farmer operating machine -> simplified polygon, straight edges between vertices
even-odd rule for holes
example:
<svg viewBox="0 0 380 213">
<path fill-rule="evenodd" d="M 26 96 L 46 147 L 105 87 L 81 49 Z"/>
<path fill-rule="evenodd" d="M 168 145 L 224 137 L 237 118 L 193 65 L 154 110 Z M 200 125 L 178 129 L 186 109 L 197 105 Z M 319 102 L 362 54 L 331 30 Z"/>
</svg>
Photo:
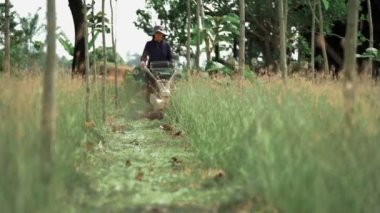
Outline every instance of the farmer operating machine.
<svg viewBox="0 0 380 213">
<path fill-rule="evenodd" d="M 163 112 L 167 107 L 171 95 L 171 91 L 173 84 L 175 78 L 179 73 L 178 69 L 172 64 L 167 61 L 154 61 L 156 62 L 151 62 L 149 67 L 143 67 L 143 69 L 147 75 L 148 87 L 149 95 L 149 103 L 153 106 L 153 111 L 158 112 Z"/>
</svg>

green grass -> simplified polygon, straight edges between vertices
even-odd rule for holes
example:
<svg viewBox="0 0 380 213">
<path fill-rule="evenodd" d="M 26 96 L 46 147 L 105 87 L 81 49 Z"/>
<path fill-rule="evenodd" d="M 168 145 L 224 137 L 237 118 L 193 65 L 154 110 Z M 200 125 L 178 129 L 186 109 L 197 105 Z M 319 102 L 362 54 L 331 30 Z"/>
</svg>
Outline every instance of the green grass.
<svg viewBox="0 0 380 213">
<path fill-rule="evenodd" d="M 288 89 L 274 82 L 269 85 L 259 82 L 246 86 L 240 94 L 235 83 L 225 86 L 202 80 L 195 80 L 190 83 L 184 83 L 179 86 L 172 99 L 169 117 L 184 130 L 195 147 L 200 158 L 209 166 L 221 168 L 226 171 L 233 184 L 240 185 L 242 189 L 238 192 L 248 199 L 252 198 L 256 209 L 260 207 L 278 210 L 284 212 L 376 212 L 380 210 L 380 132 L 378 128 L 380 121 L 379 102 L 376 98 L 376 87 L 366 94 L 360 93 L 357 108 L 354 127 L 349 130 L 345 125 L 341 97 L 336 91 L 341 89 L 341 85 L 334 85 L 327 93 L 322 95 L 314 90 L 324 91 L 321 85 L 311 86 L 300 82 L 290 83 Z"/>
<path fill-rule="evenodd" d="M 41 162 L 39 157 L 41 80 L 39 75 L 0 81 L 0 167 L 2 173 L 0 179 L 0 212 L 143 212 L 154 210 L 190 212 L 230 211 L 257 210 L 291 212 L 375 212 L 379 211 L 380 189 L 379 121 L 380 116 L 379 105 L 374 88 L 360 88 L 355 119 L 356 123 L 352 129 L 345 128 L 341 96 L 339 92 L 341 86 L 328 83 L 324 86 L 290 81 L 288 90 L 274 81 L 269 84 L 257 82 L 253 85 L 247 84 L 240 94 L 234 82 L 224 81 L 220 84 L 203 80 L 197 80 L 180 83 L 174 95 L 165 121 L 137 120 L 136 111 L 147 109 L 141 84 L 135 84 L 129 79 L 120 86 L 120 110 L 115 110 L 113 98 L 114 86 L 107 87 L 107 124 L 101 123 L 101 86 L 92 87 L 91 114 L 95 127 L 86 128 L 84 114 L 84 86 L 82 82 L 59 75 L 57 85 L 57 136 L 53 152 L 54 164 L 52 182 L 47 184 L 40 181 Z M 160 130 L 159 125 L 172 120 L 185 134 L 180 137 L 174 137 Z M 221 181 L 215 178 L 215 174 L 222 169 L 225 173 Z M 172 165 L 173 156 L 182 162 L 178 165 Z M 135 176 L 140 171 L 145 175 L 140 179 Z"/>
<path fill-rule="evenodd" d="M 150 212 L 154 210 L 174 212 L 207 212 L 214 211 L 221 207 L 224 203 L 228 203 L 229 195 L 234 192 L 234 186 L 224 185 L 225 182 L 216 180 L 214 171 L 197 159 L 194 149 L 185 136 L 174 136 L 169 132 L 164 131 L 159 127 L 166 121 L 153 121 L 142 119 L 136 119 L 136 111 L 142 111 L 148 107 L 145 102 L 145 97 L 142 84 L 128 81 L 123 86 L 121 100 L 124 104 L 116 117 L 101 132 L 105 141 L 101 144 L 94 144 L 86 151 L 86 159 L 80 163 L 79 169 L 88 179 L 89 187 L 77 198 L 85 212 L 105 212 Z M 136 177 L 140 171 L 143 175 L 140 179 Z M 179 163 L 173 163 L 173 158 L 177 159 Z M 235 208 L 235 206 L 223 206 L 227 208 Z"/>
<path fill-rule="evenodd" d="M 98 140 L 96 135 L 86 129 L 84 114 L 84 87 L 80 81 L 70 79 L 59 75 L 56 87 L 57 124 L 56 139 L 53 149 L 53 159 L 54 163 L 52 180 L 50 184 L 41 182 L 41 164 L 39 156 L 41 109 L 41 79 L 38 75 L 20 79 L 13 78 L 7 79 L 0 79 L 0 116 L 1 120 L 0 127 L 0 165 L 1 169 L 0 188 L 0 212 L 51 212 L 61 208 L 68 212 L 74 211 L 74 205 L 76 201 L 72 199 L 72 195 L 77 193 L 78 186 L 86 184 L 85 178 L 77 169 L 78 163 L 85 159 L 85 154 L 81 148 L 82 144 Z M 101 113 L 99 101 L 100 89 L 95 89 L 91 99 L 91 112 L 96 128 L 101 129 L 102 125 L 100 121 Z M 112 102 L 110 100 L 108 110 L 112 112 L 113 108 Z"/>
<path fill-rule="evenodd" d="M 2 119 L 0 126 L 0 163 L 2 174 L 0 178 L 0 212 L 148 212 L 152 210 L 191 212 L 208 212 L 213 211 L 226 202 L 234 186 L 225 186 L 222 181 L 214 181 L 215 171 L 210 170 L 197 159 L 193 148 L 184 137 L 175 137 L 161 130 L 160 126 L 164 121 L 152 121 L 137 119 L 136 112 L 146 108 L 142 83 L 135 84 L 130 80 L 120 85 L 120 110 L 115 110 L 113 99 L 114 86 L 110 85 L 107 89 L 107 121 L 104 125 L 101 120 L 101 86 L 92 87 L 91 104 L 90 110 L 94 126 L 85 123 L 84 112 L 84 86 L 82 81 L 69 79 L 59 74 L 56 87 L 57 115 L 57 134 L 53 152 L 54 164 L 51 183 L 41 182 L 41 163 L 39 159 L 41 107 L 41 80 L 39 76 L 32 76 L 14 79 L 1 80 L 0 89 L 0 115 Z M 141 179 L 135 177 L 140 171 L 144 174 Z M 180 163 L 173 165 L 173 158 L 179 159 Z M 127 160 L 132 165 L 126 166 Z"/>
<path fill-rule="evenodd" d="M 95 146 L 89 151 L 87 159 L 81 165 L 80 170 L 84 172 L 90 181 L 90 193 L 85 194 L 80 205 L 85 206 L 91 212 L 148 212 L 152 209 L 157 209 L 161 211 L 178 212 L 212 212 L 228 199 L 227 192 L 231 192 L 232 188 L 214 181 L 212 175 L 207 176 L 207 168 L 196 157 L 192 146 L 182 137 L 173 137 L 159 128 L 163 121 L 150 121 L 146 120 L 132 121 L 119 119 L 117 124 L 126 126 L 122 131 L 113 132 L 109 130 L 105 132 L 106 143 L 101 146 Z M 173 158 L 177 159 L 179 163 L 173 163 Z M 140 172 L 142 177 L 137 178 Z"/>
</svg>

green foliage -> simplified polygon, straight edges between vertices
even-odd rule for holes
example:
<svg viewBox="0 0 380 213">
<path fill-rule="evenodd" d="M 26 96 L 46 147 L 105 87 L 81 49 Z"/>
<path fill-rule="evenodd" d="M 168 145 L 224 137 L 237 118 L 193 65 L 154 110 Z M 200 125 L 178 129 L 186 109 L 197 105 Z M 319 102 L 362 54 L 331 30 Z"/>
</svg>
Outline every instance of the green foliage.
<svg viewBox="0 0 380 213">
<path fill-rule="evenodd" d="M 159 21 L 157 24 L 164 26 L 169 35 L 168 36 L 168 40 L 172 45 L 174 52 L 178 52 L 182 51 L 185 46 L 187 40 L 186 27 L 186 17 L 187 12 L 186 7 L 186 1 L 173 1 L 161 0 L 157 1 L 149 0 L 146 3 L 146 8 L 143 10 L 137 10 L 136 13 L 138 17 L 134 23 L 137 28 L 143 29 L 146 33 L 150 34 L 152 28 L 155 23 L 153 22 L 151 14 L 153 13 L 157 13 Z M 195 13 L 195 4 L 192 4 L 192 9 L 194 15 Z M 196 23 L 193 15 L 193 23 Z"/>
<path fill-rule="evenodd" d="M 328 0 L 322 0 L 323 5 L 325 10 L 328 10 L 329 9 L 330 1 Z"/>
<path fill-rule="evenodd" d="M 374 107 L 357 106 L 354 127 L 350 130 L 344 124 L 343 111 L 339 105 L 332 106 L 327 98 L 313 94 L 305 87 L 294 85 L 299 89 L 287 89 L 282 86 L 265 86 L 258 83 L 253 86 L 248 86 L 240 92 L 235 84 L 225 87 L 213 85 L 208 81 L 193 81 L 193 83 L 182 84 L 172 97 L 169 115 L 186 134 L 192 144 L 196 147 L 199 157 L 211 167 L 225 170 L 232 183 L 242 186 L 240 194 L 248 198 L 255 197 L 264 200 L 270 207 L 282 212 L 375 212 L 379 210 L 380 184 L 380 166 L 379 119 L 380 115 L 377 109 L 379 103 L 375 95 L 369 96 L 366 102 Z M 234 193 L 233 198 L 240 195 Z"/>
<path fill-rule="evenodd" d="M 244 79 L 249 80 L 251 82 L 255 82 L 256 80 L 256 74 L 251 70 L 247 68 L 245 69 L 244 70 L 243 75 Z"/>
<path fill-rule="evenodd" d="M 34 37 L 40 35 L 43 31 L 45 27 L 44 25 L 40 24 L 40 19 L 39 14 L 38 14 L 41 8 L 39 8 L 34 14 L 30 14 L 29 13 L 27 17 L 19 17 L 19 24 L 21 28 L 24 35 L 25 41 L 25 45 L 26 51 L 31 53 L 38 50 L 34 48 Z"/>
<path fill-rule="evenodd" d="M 74 46 L 71 41 L 66 35 L 63 31 L 57 33 L 57 39 L 58 41 L 63 47 L 69 55 L 73 56 L 74 52 Z"/>
<path fill-rule="evenodd" d="M 357 36 L 358 36 L 357 43 L 358 45 L 362 45 L 364 43 L 368 41 L 368 37 L 367 39 L 364 34 L 362 32 L 358 31 Z"/>
<path fill-rule="evenodd" d="M 219 71 L 226 75 L 232 75 L 234 70 L 233 67 L 226 66 L 220 63 L 215 61 L 211 61 L 206 64 L 205 71 L 211 73 L 215 73 Z"/>
<path fill-rule="evenodd" d="M 239 26 L 239 17 L 234 14 L 229 14 L 221 16 L 209 16 L 207 14 L 204 18 L 204 26 L 200 33 L 200 38 L 203 42 L 206 38 L 210 39 L 211 44 L 209 45 L 213 48 L 216 45 L 223 41 L 226 42 L 230 42 L 236 36 L 240 35 Z M 193 26 L 192 35 L 191 45 L 196 46 L 196 37 L 198 28 L 195 26 Z"/>
<path fill-rule="evenodd" d="M 10 37 L 14 38 L 15 37 L 17 36 L 18 37 L 14 40 L 19 40 L 21 30 L 17 30 L 16 28 L 18 24 L 18 19 L 17 21 L 18 15 L 15 11 L 10 11 Z M 0 29 L 3 30 L 5 26 L 4 27 L 5 21 L 5 15 L 4 8 L 0 7 Z M 3 47 L 4 43 L 4 33 L 0 33 L 0 43 Z"/>
<path fill-rule="evenodd" d="M 365 52 L 362 54 L 356 54 L 357 58 L 372 58 L 374 60 L 380 61 L 380 51 L 379 53 L 378 49 L 374 48 L 367 48 Z"/>
<path fill-rule="evenodd" d="M 247 58 L 256 57 L 263 54 L 266 63 L 271 63 L 278 58 L 278 25 L 276 8 L 277 4 L 277 0 L 246 0 L 246 4 Z M 138 18 L 134 23 L 139 28 L 148 33 L 151 28 L 152 18 L 151 13 L 156 12 L 162 25 L 168 28 L 170 33 L 170 40 L 173 44 L 174 50 L 178 52 L 183 52 L 186 45 L 186 32 L 187 16 L 186 1 L 172 1 L 162 0 L 158 1 L 148 0 L 146 9 L 136 11 Z M 218 44 L 218 35 L 221 41 L 226 42 L 229 50 L 233 47 L 233 42 L 238 34 L 238 9 L 236 1 L 229 1 L 215 0 L 217 1 L 204 0 L 203 5 L 205 14 L 204 25 L 205 29 L 201 32 L 201 36 L 211 38 L 214 44 Z M 295 27 L 298 35 L 310 35 L 311 23 L 311 18 L 310 1 L 288 0 L 288 7 L 289 12 L 287 32 L 291 32 L 291 27 Z M 324 20 L 324 31 L 328 35 L 331 31 L 334 21 L 340 21 L 344 22 L 346 14 L 346 1 L 342 0 L 337 0 L 333 2 L 326 0 L 322 0 Z M 192 0 L 191 17 L 193 26 L 192 32 L 195 36 L 196 28 L 194 25 L 196 21 L 195 17 L 196 3 Z M 222 19 L 229 21 L 229 24 L 224 24 L 219 21 Z M 227 35 L 220 31 L 228 32 Z M 193 39 L 193 46 L 195 40 Z"/>
<path fill-rule="evenodd" d="M 90 49 L 96 41 L 97 38 L 102 31 L 102 22 L 103 14 L 102 11 L 97 12 L 96 14 L 92 14 L 91 10 L 89 10 L 93 7 L 89 3 L 87 6 L 88 15 L 87 16 L 88 23 L 88 27 L 90 30 L 94 29 L 94 36 L 89 36 L 89 40 L 88 45 Z M 57 32 L 57 38 L 59 42 L 63 47 L 69 55 L 73 56 L 74 52 L 74 45 L 71 39 L 68 38 L 66 34 L 62 31 L 58 31 L 60 32 Z M 111 30 L 109 26 L 109 19 L 105 17 L 105 28 L 105 33 L 110 34 Z M 104 16 L 106 16 L 106 14 L 104 14 Z"/>
<path fill-rule="evenodd" d="M 144 10 L 138 9 L 136 12 L 136 13 L 138 17 L 137 21 L 134 22 L 134 23 L 136 27 L 144 30 L 144 32 L 148 33 L 150 32 L 152 28 L 151 24 L 149 24 L 151 21 L 152 17 L 149 12 Z"/>
<path fill-rule="evenodd" d="M 116 59 L 115 56 L 113 54 L 113 48 L 111 47 L 106 47 L 106 56 L 107 62 L 113 63 L 116 60 L 118 64 L 123 64 L 125 63 L 123 59 L 118 52 L 117 54 L 116 52 Z M 95 55 L 93 51 L 89 53 L 90 62 L 94 61 L 93 60 L 93 58 L 94 56 L 96 61 L 101 61 L 103 58 L 103 48 L 101 47 L 99 47 L 95 49 Z"/>
<path fill-rule="evenodd" d="M 309 58 L 311 53 L 310 49 L 311 49 L 310 45 L 307 41 L 303 36 L 302 36 L 298 38 L 297 43 L 298 41 L 299 57 L 303 60 L 308 58 L 308 56 Z"/>
<path fill-rule="evenodd" d="M 365 54 L 375 58 L 380 58 L 380 54 L 378 50 L 379 49 L 373 48 L 367 48 Z"/>
<path fill-rule="evenodd" d="M 291 1 L 289 7 L 290 9 L 289 14 L 291 14 L 289 17 L 291 26 L 295 26 L 299 32 L 304 33 L 311 33 L 312 16 L 312 12 L 311 10 L 313 1 L 310 0 L 306 1 Z M 331 1 L 322 0 L 322 7 L 324 26 L 324 31 L 326 35 L 331 34 L 333 23 L 337 21 L 345 22 L 346 14 L 346 1 L 342 0 L 336 0 L 332 5 Z M 317 25 L 319 21 L 317 9 L 316 11 Z"/>
<path fill-rule="evenodd" d="M 65 34 L 64 32 L 60 31 L 57 35 L 57 39 L 67 52 L 68 53 L 72 56 L 73 56 L 74 50 L 74 46 L 71 41 Z M 107 47 L 106 49 L 107 61 L 110 62 L 115 62 L 115 58 L 113 54 L 113 50 L 112 47 Z M 103 58 L 103 51 L 102 47 L 98 47 L 95 51 L 95 55 L 96 61 L 101 61 Z M 90 48 L 94 43 L 96 39 L 100 32 L 96 30 L 95 35 L 95 36 L 91 38 L 88 44 Z M 116 57 L 119 64 L 123 64 L 125 63 L 123 59 L 118 52 Z M 92 50 L 89 54 L 90 62 L 91 64 L 93 61 L 94 53 Z"/>
<path fill-rule="evenodd" d="M 10 44 L 11 48 L 10 52 L 11 58 L 11 66 L 14 70 L 19 69 L 24 69 L 29 68 L 35 66 L 42 66 L 44 63 L 44 57 L 45 53 L 43 51 L 46 42 L 39 41 L 34 38 L 42 33 L 43 33 L 44 27 L 40 22 L 40 18 L 38 14 L 39 10 L 38 10 L 33 14 L 29 14 L 25 17 L 21 17 L 16 11 L 11 11 L 10 16 Z M 4 13 L 2 12 L 3 8 L 1 8 L 0 19 L 0 25 L 3 30 L 4 24 Z M 3 45 L 4 41 L 3 35 L 1 32 L 0 37 L 0 44 Z"/>
<path fill-rule="evenodd" d="M 61 31 L 57 33 L 57 39 L 59 42 L 63 47 L 69 55 L 73 56 L 74 52 L 74 46 L 70 39 L 69 39 L 63 31 Z M 93 38 L 91 35 L 91 38 L 88 43 L 88 46 L 91 47 L 94 43 L 100 32 L 98 31 L 96 31 Z"/>
<path fill-rule="evenodd" d="M 89 9 L 88 12 L 87 18 L 88 22 L 89 22 L 88 27 L 92 29 L 92 27 L 94 27 L 94 31 L 98 33 L 101 32 L 102 32 L 102 23 L 103 13 L 100 11 L 97 13 L 93 15 Z M 106 14 L 104 14 L 105 18 L 105 31 L 108 35 L 111 31 L 111 30 L 109 26 L 110 23 L 108 18 L 106 18 Z"/>
</svg>

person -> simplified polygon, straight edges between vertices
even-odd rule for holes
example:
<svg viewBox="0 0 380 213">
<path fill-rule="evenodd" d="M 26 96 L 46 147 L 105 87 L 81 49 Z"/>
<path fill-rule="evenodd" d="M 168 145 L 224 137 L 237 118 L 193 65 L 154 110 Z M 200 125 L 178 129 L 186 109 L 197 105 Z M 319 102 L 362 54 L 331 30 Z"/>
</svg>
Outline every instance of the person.
<svg viewBox="0 0 380 213">
<path fill-rule="evenodd" d="M 172 63 L 172 52 L 169 44 L 165 41 L 165 37 L 167 34 L 163 29 L 161 26 L 158 25 L 153 28 L 153 31 L 152 40 L 147 42 L 144 48 L 143 53 L 141 57 L 141 65 L 143 68 L 150 67 L 151 62 L 164 61 L 168 61 L 166 62 Z"/>
<path fill-rule="evenodd" d="M 152 40 L 147 42 L 145 46 L 140 60 L 141 64 L 140 64 L 143 69 L 149 68 L 150 70 L 152 64 L 154 64 L 154 62 L 161 63 L 161 69 L 163 65 L 168 67 L 172 66 L 172 53 L 170 45 L 165 41 L 165 37 L 167 34 L 162 27 L 163 26 L 158 25 L 153 28 Z M 153 92 L 153 88 L 156 88 L 155 82 L 150 75 L 146 75 L 147 91 L 147 97 Z M 162 78 L 166 78 L 165 76 Z M 152 73 L 155 74 L 157 73 Z"/>
</svg>

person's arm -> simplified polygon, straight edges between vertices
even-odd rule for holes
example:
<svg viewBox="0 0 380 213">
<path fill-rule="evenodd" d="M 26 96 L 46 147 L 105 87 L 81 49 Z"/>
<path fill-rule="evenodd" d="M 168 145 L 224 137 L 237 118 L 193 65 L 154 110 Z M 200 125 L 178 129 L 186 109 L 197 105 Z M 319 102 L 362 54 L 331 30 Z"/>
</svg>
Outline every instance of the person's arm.
<svg viewBox="0 0 380 213">
<path fill-rule="evenodd" d="M 149 50 L 148 45 L 148 41 L 145 46 L 142 54 L 140 59 L 140 63 L 142 67 L 146 67 L 146 64 L 149 53 L 148 48 Z"/>
<path fill-rule="evenodd" d="M 172 53 L 171 48 L 168 42 L 167 45 L 168 51 L 167 49 L 168 52 L 167 59 L 172 66 L 173 64 L 172 57 Z"/>
</svg>

